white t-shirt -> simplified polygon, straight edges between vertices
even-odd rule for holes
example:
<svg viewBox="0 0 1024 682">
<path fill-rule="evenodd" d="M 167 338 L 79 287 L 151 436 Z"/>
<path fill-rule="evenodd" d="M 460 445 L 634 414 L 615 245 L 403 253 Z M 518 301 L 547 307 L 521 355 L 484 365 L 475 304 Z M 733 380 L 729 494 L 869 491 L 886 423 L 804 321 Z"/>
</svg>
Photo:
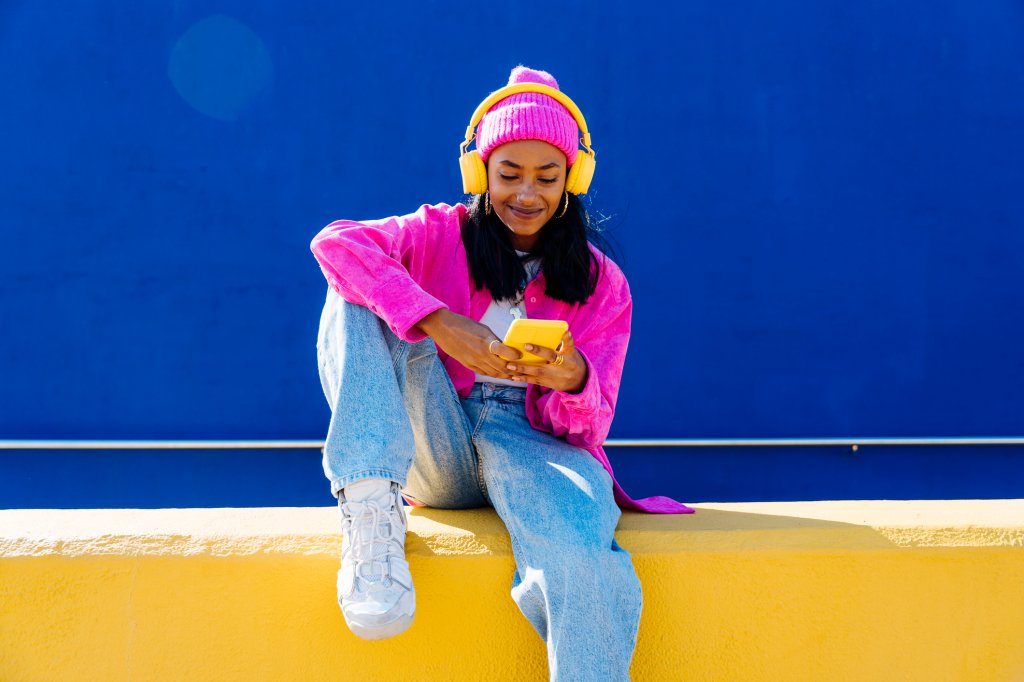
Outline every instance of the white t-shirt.
<svg viewBox="0 0 1024 682">
<path fill-rule="evenodd" d="M 522 294 L 520 290 L 517 301 L 510 300 L 492 301 L 479 321 L 490 329 L 499 340 L 504 338 L 512 322 L 516 317 L 511 310 L 515 307 L 525 319 L 525 308 L 522 301 Z M 524 382 L 517 382 L 505 379 L 487 376 L 475 373 L 475 383 L 492 383 L 522 387 L 529 385 Z M 532 280 L 537 274 L 541 265 L 537 258 L 524 263 L 527 274 L 527 281 Z M 521 257 L 528 254 L 525 252 L 516 251 Z"/>
</svg>

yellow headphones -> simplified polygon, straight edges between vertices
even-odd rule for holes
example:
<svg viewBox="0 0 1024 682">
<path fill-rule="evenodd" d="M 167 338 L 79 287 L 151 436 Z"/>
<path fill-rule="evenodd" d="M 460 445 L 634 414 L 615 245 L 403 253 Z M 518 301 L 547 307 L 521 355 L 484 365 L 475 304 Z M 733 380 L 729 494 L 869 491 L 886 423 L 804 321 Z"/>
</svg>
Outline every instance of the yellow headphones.
<svg viewBox="0 0 1024 682">
<path fill-rule="evenodd" d="M 466 151 L 475 136 L 475 128 L 487 111 L 499 101 L 512 95 L 524 92 L 532 92 L 550 96 L 567 108 L 576 121 L 582 134 L 581 143 L 585 150 L 578 154 L 575 161 L 569 170 L 565 188 L 567 192 L 575 194 L 585 194 L 592 180 L 596 164 L 594 150 L 590 148 L 591 141 L 585 120 L 580 110 L 572 100 L 556 88 L 536 83 L 518 83 L 500 89 L 492 93 L 477 107 L 466 130 L 465 140 L 460 146 L 460 166 L 462 175 L 464 192 L 468 194 L 481 194 L 487 191 L 487 176 L 486 167 L 477 150 Z"/>
</svg>

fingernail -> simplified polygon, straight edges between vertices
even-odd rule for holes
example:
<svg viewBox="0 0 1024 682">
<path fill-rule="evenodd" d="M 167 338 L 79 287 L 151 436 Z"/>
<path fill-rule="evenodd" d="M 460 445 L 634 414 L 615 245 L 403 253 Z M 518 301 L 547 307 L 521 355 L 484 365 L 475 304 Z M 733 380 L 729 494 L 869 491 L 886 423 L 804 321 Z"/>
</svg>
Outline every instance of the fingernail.
<svg viewBox="0 0 1024 682">
<path fill-rule="evenodd" d="M 507 369 L 515 371 L 516 367 L 515 365 L 510 363 L 510 364 L 507 365 Z"/>
<path fill-rule="evenodd" d="M 530 344 L 525 344 L 524 348 L 528 351 L 532 351 L 531 352 L 534 350 L 534 346 Z"/>
</svg>

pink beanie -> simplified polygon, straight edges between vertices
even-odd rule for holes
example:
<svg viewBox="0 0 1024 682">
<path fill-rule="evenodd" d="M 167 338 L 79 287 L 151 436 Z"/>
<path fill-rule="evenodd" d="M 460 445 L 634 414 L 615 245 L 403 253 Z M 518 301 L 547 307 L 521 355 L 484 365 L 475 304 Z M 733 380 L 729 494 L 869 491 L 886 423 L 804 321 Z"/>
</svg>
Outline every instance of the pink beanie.
<svg viewBox="0 0 1024 682">
<path fill-rule="evenodd" d="M 512 95 L 499 101 L 483 116 L 477 130 L 476 147 L 484 163 L 495 148 L 505 143 L 518 140 L 533 139 L 545 141 L 560 149 L 566 156 L 568 167 L 573 164 L 578 153 L 579 128 L 571 113 L 560 103 L 548 95 L 528 92 Z M 557 81 L 548 72 L 535 70 L 518 65 L 510 74 L 508 85 L 519 83 L 538 83 L 558 89 Z"/>
</svg>

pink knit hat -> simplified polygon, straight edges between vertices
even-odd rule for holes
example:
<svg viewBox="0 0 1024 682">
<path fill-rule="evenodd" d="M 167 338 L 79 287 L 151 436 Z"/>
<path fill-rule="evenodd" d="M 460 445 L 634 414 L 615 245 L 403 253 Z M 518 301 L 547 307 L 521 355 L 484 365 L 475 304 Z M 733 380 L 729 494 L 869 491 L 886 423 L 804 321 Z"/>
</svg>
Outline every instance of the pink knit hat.
<svg viewBox="0 0 1024 682">
<path fill-rule="evenodd" d="M 516 140 L 533 139 L 545 141 L 560 149 L 566 155 L 567 167 L 573 164 L 578 153 L 579 128 L 571 113 L 560 103 L 548 95 L 527 92 L 513 95 L 499 101 L 483 116 L 477 130 L 476 145 L 481 158 L 485 163 L 493 150 L 502 144 Z M 510 74 L 508 85 L 519 83 L 538 83 L 558 89 L 557 81 L 548 72 L 535 70 L 518 65 Z"/>
</svg>

